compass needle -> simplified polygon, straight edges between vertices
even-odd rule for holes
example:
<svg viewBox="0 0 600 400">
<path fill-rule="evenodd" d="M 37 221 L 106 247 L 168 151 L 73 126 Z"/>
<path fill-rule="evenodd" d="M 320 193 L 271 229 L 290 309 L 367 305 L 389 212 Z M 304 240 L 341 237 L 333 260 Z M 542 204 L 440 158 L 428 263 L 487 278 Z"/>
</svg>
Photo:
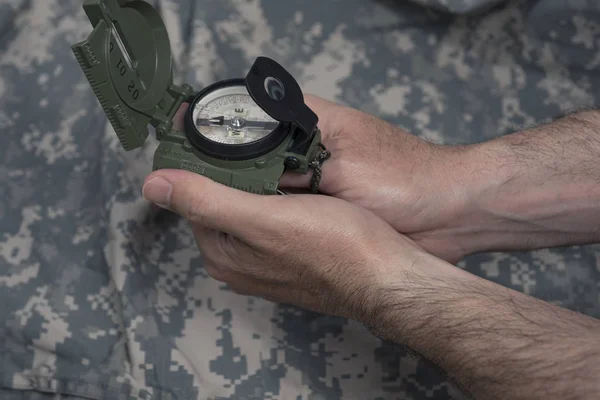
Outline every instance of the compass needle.
<svg viewBox="0 0 600 400">
<path fill-rule="evenodd" d="M 201 135 L 214 142 L 228 144 L 247 144 L 258 141 L 269 135 L 281 124 L 269 116 L 253 101 L 245 86 L 232 86 L 212 92 L 194 105 L 196 127 Z M 252 131 L 251 136 L 248 131 Z"/>
</svg>

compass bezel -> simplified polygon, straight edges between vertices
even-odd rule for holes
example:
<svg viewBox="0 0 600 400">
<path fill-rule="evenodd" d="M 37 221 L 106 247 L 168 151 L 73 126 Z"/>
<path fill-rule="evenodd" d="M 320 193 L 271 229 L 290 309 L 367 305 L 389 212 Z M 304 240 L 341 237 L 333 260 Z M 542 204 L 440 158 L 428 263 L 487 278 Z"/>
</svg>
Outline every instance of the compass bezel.
<svg viewBox="0 0 600 400">
<path fill-rule="evenodd" d="M 228 79 L 209 85 L 196 95 L 190 103 L 184 118 L 185 134 L 191 145 L 196 149 L 206 155 L 217 159 L 224 160 L 238 161 L 258 158 L 275 150 L 283 143 L 290 132 L 291 128 L 291 124 L 279 122 L 278 127 L 262 138 L 254 142 L 243 144 L 228 144 L 216 142 L 209 139 L 199 132 L 193 118 L 194 111 L 198 103 L 205 97 L 215 91 L 234 86 L 240 86 L 246 90 L 246 84 L 244 79 Z"/>
</svg>

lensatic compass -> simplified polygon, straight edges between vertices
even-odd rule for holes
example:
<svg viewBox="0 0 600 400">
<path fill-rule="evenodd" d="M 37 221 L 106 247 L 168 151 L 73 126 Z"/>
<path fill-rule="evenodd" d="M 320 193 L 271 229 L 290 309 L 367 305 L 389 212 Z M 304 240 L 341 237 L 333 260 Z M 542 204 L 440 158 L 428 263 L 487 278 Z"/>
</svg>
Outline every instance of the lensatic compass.
<svg viewBox="0 0 600 400">
<path fill-rule="evenodd" d="M 139 0 L 86 0 L 82 6 L 94 28 L 87 40 L 72 46 L 76 58 L 126 152 L 141 147 L 148 137 L 148 125 L 154 126 L 159 144 L 154 156 L 153 169 L 183 169 L 203 175 L 215 181 L 247 192 L 267 195 L 281 193 L 278 181 L 286 170 L 304 174 L 314 170 L 312 190 L 316 194 L 321 174 L 321 165 L 330 155 L 322 145 L 317 115 L 305 104 L 301 88 L 295 80 L 281 65 L 268 57 L 258 57 L 245 78 L 233 79 L 217 82 L 196 93 L 190 85 L 173 85 L 172 56 L 167 30 L 158 12 L 147 2 Z M 183 133 L 175 128 L 173 119 L 183 103 L 190 103 L 184 118 Z"/>
</svg>

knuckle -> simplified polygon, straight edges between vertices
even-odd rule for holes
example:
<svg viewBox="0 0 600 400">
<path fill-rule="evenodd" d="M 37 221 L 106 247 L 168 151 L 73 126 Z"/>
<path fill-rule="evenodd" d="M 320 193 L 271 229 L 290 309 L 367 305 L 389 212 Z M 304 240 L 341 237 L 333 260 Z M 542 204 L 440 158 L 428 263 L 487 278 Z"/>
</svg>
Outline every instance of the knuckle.
<svg viewBox="0 0 600 400">
<path fill-rule="evenodd" d="M 202 199 L 202 196 L 194 196 L 189 203 L 186 208 L 185 214 L 186 218 L 194 222 L 201 221 L 203 213 L 203 210 L 205 210 L 205 203 Z"/>
<path fill-rule="evenodd" d="M 252 290 L 245 286 L 233 285 L 229 285 L 230 290 L 236 294 L 238 295 L 247 296 L 251 296 L 255 294 Z"/>
<path fill-rule="evenodd" d="M 241 257 L 238 252 L 236 248 L 234 241 L 235 240 L 232 236 L 222 232 L 219 232 L 215 242 L 215 246 L 220 254 L 225 258 L 235 263 L 240 261 Z"/>
<path fill-rule="evenodd" d="M 219 233 L 219 234 L 215 242 L 215 246 L 221 258 L 222 262 L 225 262 L 231 265 L 231 269 L 240 272 L 244 271 L 249 263 L 250 265 L 257 257 L 255 251 L 245 243 L 230 235 L 225 233 Z"/>
</svg>

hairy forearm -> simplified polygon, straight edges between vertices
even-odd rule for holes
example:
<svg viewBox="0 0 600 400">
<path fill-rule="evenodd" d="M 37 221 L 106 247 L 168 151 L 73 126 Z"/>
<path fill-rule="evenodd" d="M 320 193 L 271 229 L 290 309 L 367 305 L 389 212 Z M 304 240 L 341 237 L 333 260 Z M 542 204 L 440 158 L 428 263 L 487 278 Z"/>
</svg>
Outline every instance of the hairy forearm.
<svg viewBox="0 0 600 400">
<path fill-rule="evenodd" d="M 467 147 L 460 155 L 467 161 L 463 164 L 461 172 L 465 178 L 465 214 L 462 218 L 464 246 L 472 251 L 511 250 L 521 250 L 557 246 L 596 243 L 600 241 L 600 111 L 586 111 L 573 114 L 550 123 L 484 143 Z"/>
<path fill-rule="evenodd" d="M 595 398 L 600 392 L 600 322 L 595 319 L 543 302 L 473 276 L 432 258 L 423 260 L 429 265 L 418 264 L 379 293 L 379 308 L 373 319 L 373 333 L 405 345 L 441 366 L 467 391 L 477 398 L 488 399 L 568 399 Z"/>
</svg>

